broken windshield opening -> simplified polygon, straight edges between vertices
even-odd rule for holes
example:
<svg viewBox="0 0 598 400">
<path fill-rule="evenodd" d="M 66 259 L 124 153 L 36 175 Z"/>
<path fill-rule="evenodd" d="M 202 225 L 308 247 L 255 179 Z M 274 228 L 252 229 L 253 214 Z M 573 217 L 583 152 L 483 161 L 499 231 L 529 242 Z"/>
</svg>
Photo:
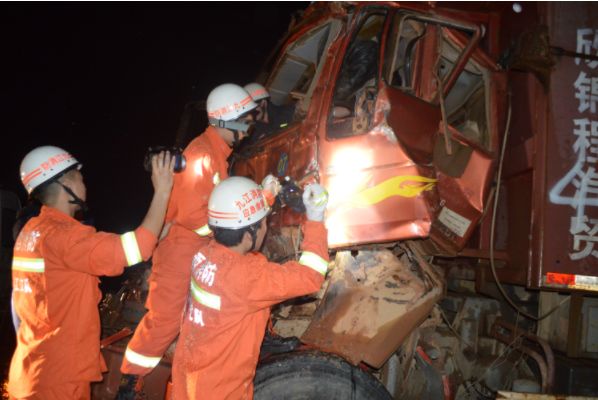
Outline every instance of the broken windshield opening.
<svg viewBox="0 0 598 400">
<path fill-rule="evenodd" d="M 285 50 L 268 79 L 266 85 L 271 97 L 268 112 L 272 123 L 256 125 L 256 131 L 250 141 L 253 142 L 281 131 L 304 118 L 308 110 L 313 90 L 316 84 L 323 65 L 324 56 L 329 45 L 340 30 L 341 22 L 336 20 L 330 20 L 325 23 L 310 30 L 286 46 Z"/>
<path fill-rule="evenodd" d="M 385 56 L 384 77 L 388 85 L 430 103 L 438 104 L 439 91 L 437 77 L 445 81 L 453 71 L 465 50 L 454 42 L 455 35 L 463 35 L 471 40 L 471 32 L 446 23 L 399 12 L 395 17 Z M 454 84 L 443 98 L 448 123 L 456 129 L 465 139 L 486 149 L 490 148 L 490 135 L 488 131 L 486 103 L 487 83 L 486 71 L 470 57 L 457 77 Z"/>
<path fill-rule="evenodd" d="M 361 25 L 352 39 L 345 53 L 342 66 L 337 78 L 327 132 L 329 138 L 346 137 L 362 133 L 368 130 L 373 112 L 373 102 L 376 96 L 376 91 L 381 37 L 387 12 L 376 12 L 365 16 Z"/>
</svg>

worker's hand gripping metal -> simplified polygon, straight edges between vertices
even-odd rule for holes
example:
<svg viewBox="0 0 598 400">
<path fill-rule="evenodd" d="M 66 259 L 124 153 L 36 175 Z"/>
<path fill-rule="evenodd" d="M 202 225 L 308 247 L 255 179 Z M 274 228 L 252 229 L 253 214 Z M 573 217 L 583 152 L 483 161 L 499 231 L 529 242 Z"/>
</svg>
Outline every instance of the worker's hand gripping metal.
<svg viewBox="0 0 598 400">
<path fill-rule="evenodd" d="M 263 194 L 267 201 L 269 206 L 272 206 L 276 198 L 280 192 L 282 188 L 281 184 L 277 178 L 270 174 L 269 173 L 262 181 L 261 185 Z"/>
<path fill-rule="evenodd" d="M 302 196 L 306 211 L 307 219 L 311 221 L 323 221 L 329 195 L 325 188 L 319 184 L 315 183 L 306 186 Z"/>
</svg>

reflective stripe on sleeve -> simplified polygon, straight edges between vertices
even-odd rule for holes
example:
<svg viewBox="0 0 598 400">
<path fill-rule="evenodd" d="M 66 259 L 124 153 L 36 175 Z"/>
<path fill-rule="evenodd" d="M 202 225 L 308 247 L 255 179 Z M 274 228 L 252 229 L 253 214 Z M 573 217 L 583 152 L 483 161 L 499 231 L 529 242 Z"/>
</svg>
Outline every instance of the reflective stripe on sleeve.
<svg viewBox="0 0 598 400">
<path fill-rule="evenodd" d="M 207 224 L 195 230 L 194 232 L 201 236 L 207 236 L 212 232 Z"/>
<path fill-rule="evenodd" d="M 156 357 L 144 356 L 140 354 L 135 352 L 127 347 L 125 354 L 125 358 L 131 363 L 140 366 L 144 368 L 154 368 L 160 361 L 162 357 Z"/>
<path fill-rule="evenodd" d="M 13 257 L 12 268 L 14 270 L 28 272 L 43 273 L 45 270 L 45 263 L 43 258 Z"/>
<path fill-rule="evenodd" d="M 191 292 L 195 300 L 199 303 L 205 306 L 213 309 L 220 310 L 221 300 L 219 296 L 210 293 L 201 288 L 191 279 Z"/>
<path fill-rule="evenodd" d="M 307 251 L 303 251 L 301 256 L 299 260 L 299 263 L 312 269 L 324 275 L 326 274 L 328 267 L 328 262 L 324 259 L 316 254 L 312 252 Z"/>
<path fill-rule="evenodd" d="M 142 261 L 142 257 L 140 251 L 136 238 L 135 232 L 128 232 L 121 235 L 121 239 L 122 245 L 127 261 L 127 266 L 131 266 L 136 264 Z"/>
</svg>

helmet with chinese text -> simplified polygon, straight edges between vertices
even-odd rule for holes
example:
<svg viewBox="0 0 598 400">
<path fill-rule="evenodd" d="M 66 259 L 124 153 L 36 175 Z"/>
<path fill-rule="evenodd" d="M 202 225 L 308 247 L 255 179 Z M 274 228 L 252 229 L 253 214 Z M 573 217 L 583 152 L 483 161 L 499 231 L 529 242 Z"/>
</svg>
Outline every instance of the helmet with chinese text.
<svg viewBox="0 0 598 400">
<path fill-rule="evenodd" d="M 270 95 L 266 88 L 262 85 L 256 82 L 255 82 L 247 84 L 243 87 L 247 91 L 254 101 L 258 102 L 259 101 L 270 97 Z"/>
<path fill-rule="evenodd" d="M 69 153 L 65 150 L 54 146 L 40 146 L 30 151 L 23 159 L 20 166 L 20 178 L 26 190 L 30 194 L 41 185 L 45 183 L 53 180 L 67 171 L 73 168 L 80 168 L 81 164 Z"/>
<path fill-rule="evenodd" d="M 257 105 L 249 94 L 245 89 L 238 85 L 230 83 L 226 83 L 218 86 L 212 90 L 208 96 L 206 104 L 209 119 L 228 121 L 236 120 L 236 119 L 257 107 Z"/>
<path fill-rule="evenodd" d="M 208 222 L 210 226 L 231 229 L 240 229 L 255 224 L 267 216 L 270 210 L 265 198 L 260 187 L 253 180 L 243 177 L 229 177 L 218 184 L 214 189 L 210 197 L 208 204 Z"/>
</svg>

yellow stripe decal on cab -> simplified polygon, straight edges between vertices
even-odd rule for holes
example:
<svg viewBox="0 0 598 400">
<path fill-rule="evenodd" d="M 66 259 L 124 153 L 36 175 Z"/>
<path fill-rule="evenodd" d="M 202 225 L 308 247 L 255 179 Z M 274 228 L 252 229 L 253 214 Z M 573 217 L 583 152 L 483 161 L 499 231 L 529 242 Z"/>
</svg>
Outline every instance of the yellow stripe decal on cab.
<svg viewBox="0 0 598 400">
<path fill-rule="evenodd" d="M 350 201 L 355 207 L 367 207 L 378 203 L 390 197 L 399 196 L 409 198 L 415 197 L 426 191 L 431 190 L 437 182 L 436 179 L 419 176 L 397 176 L 389 179 L 373 187 L 365 189 L 353 195 Z"/>
</svg>

